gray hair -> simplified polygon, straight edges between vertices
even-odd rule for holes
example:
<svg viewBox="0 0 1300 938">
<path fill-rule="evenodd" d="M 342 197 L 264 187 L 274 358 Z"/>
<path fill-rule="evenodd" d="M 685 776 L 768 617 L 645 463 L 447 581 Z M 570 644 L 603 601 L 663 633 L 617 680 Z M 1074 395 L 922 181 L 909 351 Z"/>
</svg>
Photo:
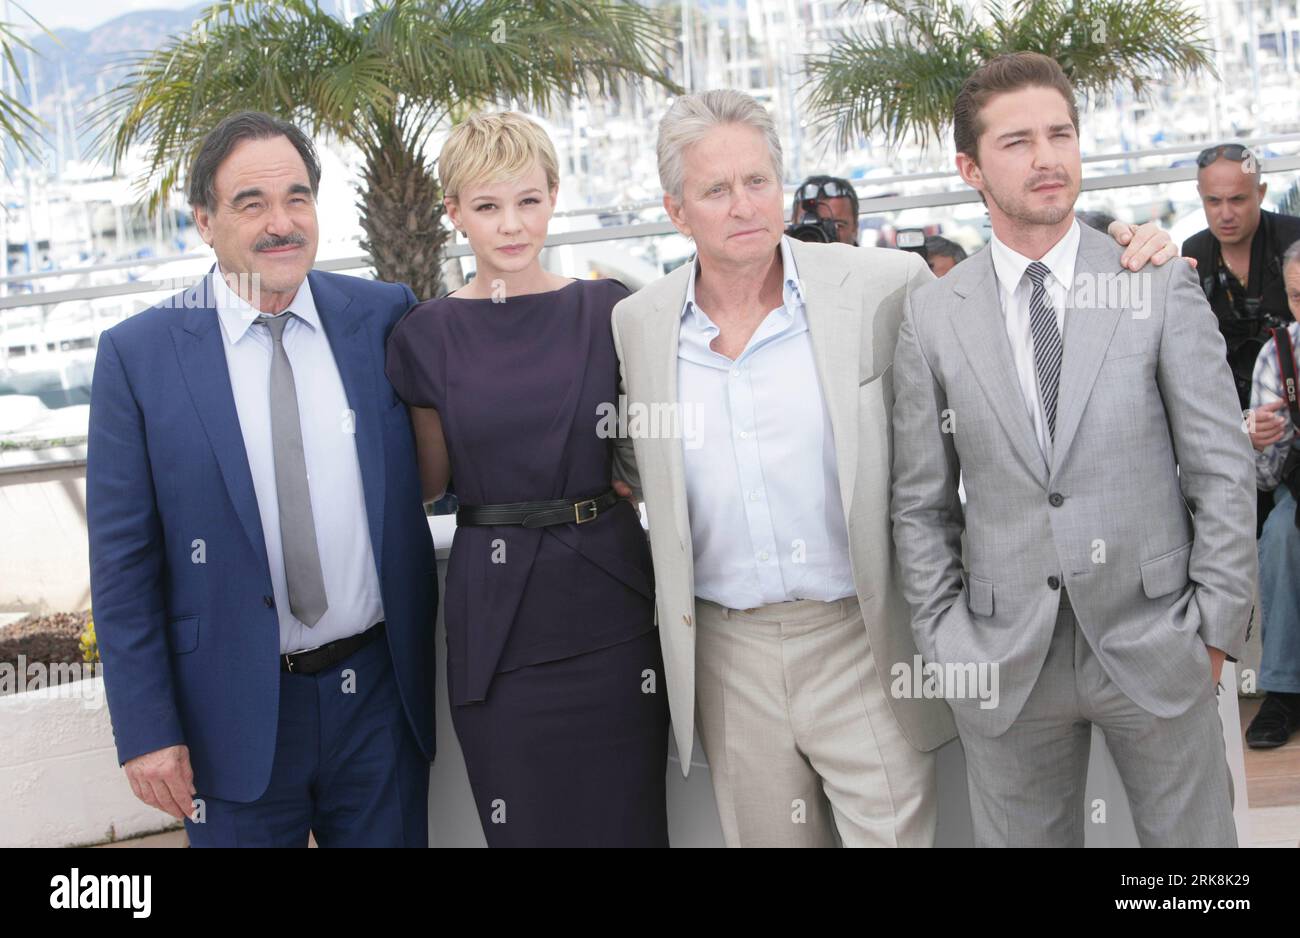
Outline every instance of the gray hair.
<svg viewBox="0 0 1300 938">
<path fill-rule="evenodd" d="M 235 147 L 244 140 L 256 140 L 286 137 L 299 153 L 307 169 L 309 183 L 313 196 L 318 194 L 321 169 L 317 153 L 311 141 L 296 125 L 263 112 L 245 110 L 227 116 L 209 132 L 200 145 L 189 170 L 188 179 L 188 198 L 191 206 L 202 206 L 210 212 L 216 211 L 215 176 L 220 166 Z"/>
<path fill-rule="evenodd" d="M 739 90 L 721 89 L 686 95 L 676 98 L 660 122 L 657 145 L 658 170 L 663 191 L 676 200 L 682 200 L 685 177 L 684 153 L 715 127 L 727 124 L 737 124 L 753 128 L 762 134 L 768 146 L 777 184 L 783 181 L 783 160 L 780 139 L 774 122 L 764 107 L 755 98 Z"/>
<path fill-rule="evenodd" d="M 1294 242 L 1287 248 L 1282 257 L 1281 267 L 1284 271 L 1290 264 L 1300 262 L 1300 240 Z"/>
</svg>

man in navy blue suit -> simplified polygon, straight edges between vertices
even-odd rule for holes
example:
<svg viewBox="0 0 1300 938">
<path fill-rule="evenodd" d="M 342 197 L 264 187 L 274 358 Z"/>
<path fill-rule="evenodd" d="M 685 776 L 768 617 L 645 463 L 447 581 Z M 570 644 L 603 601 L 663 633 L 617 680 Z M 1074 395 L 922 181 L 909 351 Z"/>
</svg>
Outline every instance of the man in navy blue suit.
<svg viewBox="0 0 1300 938">
<path fill-rule="evenodd" d="M 203 141 L 189 175 L 189 196 L 198 229 L 218 260 L 200 284 L 107 330 L 101 337 L 92 387 L 87 482 L 93 607 L 119 761 L 139 799 L 185 821 L 192 845 L 306 845 L 310 831 L 319 845 L 427 845 L 427 791 L 434 746 L 434 624 L 437 594 L 434 551 L 424 511 L 409 416 L 384 376 L 385 342 L 393 325 L 415 301 L 409 287 L 312 271 L 318 240 L 315 200 L 321 170 L 312 144 L 297 127 L 264 114 L 243 111 L 224 120 Z"/>
</svg>

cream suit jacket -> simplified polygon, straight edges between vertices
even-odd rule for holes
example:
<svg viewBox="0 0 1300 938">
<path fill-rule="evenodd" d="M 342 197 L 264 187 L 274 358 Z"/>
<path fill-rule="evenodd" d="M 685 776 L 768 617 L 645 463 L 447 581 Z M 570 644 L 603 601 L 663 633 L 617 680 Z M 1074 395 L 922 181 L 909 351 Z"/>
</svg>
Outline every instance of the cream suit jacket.
<svg viewBox="0 0 1300 938">
<path fill-rule="evenodd" d="M 908 292 L 934 279 L 919 255 L 895 250 L 793 241 L 792 246 L 823 395 L 831 423 L 855 584 L 878 673 L 906 739 L 919 750 L 931 751 L 957 735 L 950 710 L 944 699 L 920 697 L 916 683 L 901 676 L 913 674 L 916 648 L 893 545 L 890 514 L 890 482 L 893 392 L 892 359 Z M 644 432 L 619 440 L 616 474 L 627 480 L 645 502 L 656 582 L 656 606 L 674 734 L 684 776 L 688 773 L 694 737 L 695 687 L 695 607 L 692 539 L 685 484 L 682 436 Z M 629 414 L 671 413 L 677 402 L 679 330 L 692 260 L 617 304 L 613 312 L 613 332 Z M 912 690 L 911 694 L 889 693 L 893 687 Z"/>
</svg>

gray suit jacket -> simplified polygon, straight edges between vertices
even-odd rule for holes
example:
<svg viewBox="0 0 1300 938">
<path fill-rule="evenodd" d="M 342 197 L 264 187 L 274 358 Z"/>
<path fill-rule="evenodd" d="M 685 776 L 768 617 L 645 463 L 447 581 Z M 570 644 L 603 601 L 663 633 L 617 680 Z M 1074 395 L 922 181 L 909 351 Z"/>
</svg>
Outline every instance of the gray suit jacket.
<svg viewBox="0 0 1300 938">
<path fill-rule="evenodd" d="M 889 512 L 890 411 L 893 401 L 891 360 L 907 292 L 933 277 L 921 259 L 903 251 L 792 242 L 822 389 L 831 421 L 856 589 L 881 681 L 887 689 L 895 682 L 890 669 L 897 663 L 911 669 L 916 652 L 892 547 Z M 684 775 L 688 772 L 694 737 L 695 667 L 693 551 L 685 485 L 683 439 L 643 437 L 622 441 L 616 472 L 638 489 L 646 504 L 656 583 L 656 602 L 673 726 Z M 613 312 L 613 333 L 629 408 L 635 405 L 674 405 L 677 400 L 678 337 L 691 264 L 686 264 L 619 303 Z M 932 750 L 956 735 L 951 713 L 942 700 L 890 696 L 893 713 L 907 739 L 920 750 Z"/>
<path fill-rule="evenodd" d="M 1137 705 L 1161 717 L 1179 716 L 1204 694 L 1209 675 L 1208 644 L 1239 657 L 1251 617 L 1257 566 L 1252 453 L 1214 317 L 1190 268 L 1182 260 L 1130 274 L 1119 267 L 1120 247 L 1084 226 L 1075 271 L 1074 307 L 1067 305 L 1053 457 L 1049 467 L 1036 440 L 1014 370 L 989 249 L 911 295 L 895 357 L 893 521 L 916 641 L 926 659 L 940 664 L 997 663 L 1001 698 L 998 707 L 984 710 L 971 698 L 950 700 L 981 734 L 998 735 L 1012 724 L 1035 683 L 1049 646 L 1062 594 L 1048 584 L 1053 577 L 1067 588 L 1079 627 L 1110 677 Z M 965 534 L 969 572 L 962 568 L 961 538 Z M 959 473 L 964 481 L 965 510 L 958 500 Z"/>
</svg>

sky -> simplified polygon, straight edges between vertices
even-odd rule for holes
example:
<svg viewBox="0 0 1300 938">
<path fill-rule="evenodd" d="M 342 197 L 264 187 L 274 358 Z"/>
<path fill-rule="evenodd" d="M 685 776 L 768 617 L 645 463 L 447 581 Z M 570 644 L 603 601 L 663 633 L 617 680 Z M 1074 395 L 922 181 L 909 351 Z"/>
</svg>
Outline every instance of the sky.
<svg viewBox="0 0 1300 938">
<path fill-rule="evenodd" d="M 14 0 L 49 29 L 68 28 L 87 29 L 127 12 L 152 9 L 181 9 L 200 3 L 204 0 Z M 11 4 L 9 22 L 27 22 Z M 354 0 L 351 5 L 355 8 L 361 5 Z M 327 0 L 321 6 L 330 7 L 331 3 Z M 0 0 L 0 10 L 4 1 Z"/>
<path fill-rule="evenodd" d="M 127 12 L 149 9 L 182 9 L 202 0 L 16 0 L 17 4 L 34 16 L 48 29 L 66 28 L 87 29 Z M 22 23 L 27 21 L 10 2 L 9 23 Z"/>
</svg>

